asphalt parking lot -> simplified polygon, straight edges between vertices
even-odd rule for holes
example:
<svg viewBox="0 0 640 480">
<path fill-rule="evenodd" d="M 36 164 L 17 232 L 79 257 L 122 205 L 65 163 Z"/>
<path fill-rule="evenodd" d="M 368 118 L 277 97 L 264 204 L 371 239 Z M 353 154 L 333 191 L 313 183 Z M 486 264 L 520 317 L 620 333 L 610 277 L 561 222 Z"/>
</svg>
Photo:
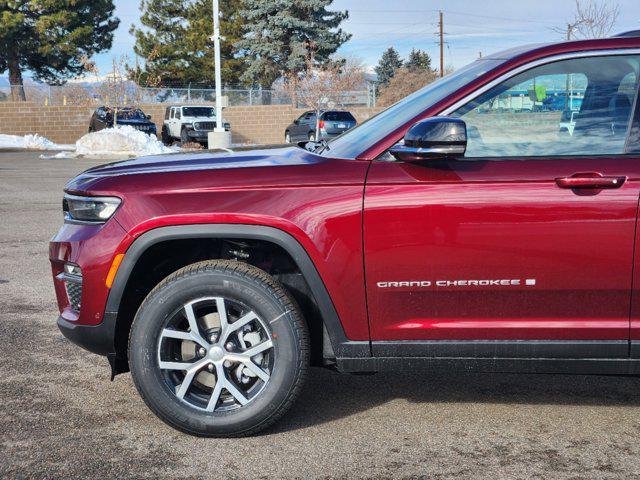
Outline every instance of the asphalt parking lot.
<svg viewBox="0 0 640 480">
<path fill-rule="evenodd" d="M 66 180 L 99 161 L 72 159 L 43 160 L 38 153 L 0 151 L 0 417 L 0 478 L 430 478 L 640 478 L 640 379 L 630 378 L 571 376 L 497 375 L 433 375 L 409 371 L 371 376 L 349 376 L 315 368 L 297 405 L 273 428 L 257 437 L 242 439 L 200 439 L 181 434 L 164 425 L 142 403 L 127 373 L 110 382 L 107 361 L 78 349 L 65 340 L 54 325 L 57 314 L 49 268 L 47 242 L 61 224 L 61 192 Z"/>
</svg>

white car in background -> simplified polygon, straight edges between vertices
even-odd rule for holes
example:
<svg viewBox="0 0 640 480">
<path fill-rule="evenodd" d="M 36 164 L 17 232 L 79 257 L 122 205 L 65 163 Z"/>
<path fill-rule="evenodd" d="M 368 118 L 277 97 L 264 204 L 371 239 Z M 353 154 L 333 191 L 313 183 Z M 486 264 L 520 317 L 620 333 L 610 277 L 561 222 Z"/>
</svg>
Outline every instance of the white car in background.
<svg viewBox="0 0 640 480">
<path fill-rule="evenodd" d="M 171 145 L 175 140 L 179 141 L 183 144 L 191 142 L 196 142 L 206 147 L 208 142 L 208 133 L 214 131 L 216 124 L 216 120 L 215 107 L 209 106 L 187 105 L 166 107 L 165 116 L 161 133 L 161 138 L 164 144 Z M 230 130 L 230 124 L 223 121 L 226 132 Z"/>
</svg>

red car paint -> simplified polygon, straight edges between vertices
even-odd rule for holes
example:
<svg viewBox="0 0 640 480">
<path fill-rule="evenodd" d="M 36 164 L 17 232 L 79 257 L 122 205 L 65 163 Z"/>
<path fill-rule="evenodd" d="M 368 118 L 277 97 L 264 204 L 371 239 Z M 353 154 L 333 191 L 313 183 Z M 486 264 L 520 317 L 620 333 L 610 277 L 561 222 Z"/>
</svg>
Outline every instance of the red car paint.
<svg viewBox="0 0 640 480">
<path fill-rule="evenodd" d="M 124 253 L 141 234 L 163 226 L 218 223 L 262 225 L 278 228 L 292 235 L 307 251 L 328 291 L 349 340 L 617 340 L 640 339 L 640 297 L 632 287 L 640 285 L 636 236 L 640 179 L 639 156 L 579 158 L 466 162 L 452 161 L 437 166 L 379 162 L 373 160 L 397 142 L 415 121 L 437 114 L 500 75 L 536 59 L 574 51 L 640 47 L 639 38 L 617 38 L 540 47 L 510 59 L 428 109 L 352 160 L 334 159 L 294 147 L 229 154 L 206 153 L 143 158 L 95 169 L 72 180 L 65 191 L 75 195 L 116 195 L 124 201 L 114 217 L 101 227 L 65 224 L 51 242 L 50 255 L 61 316 L 80 325 L 99 325 L 109 292 L 104 282 L 115 254 Z M 555 180 L 584 172 L 626 178 L 622 188 L 583 195 L 559 187 Z M 65 262 L 77 263 L 83 270 L 83 300 L 79 315 L 70 308 L 59 275 Z M 380 288 L 380 282 L 446 282 L 435 288 Z M 480 289 L 464 284 L 470 280 L 498 281 Z M 499 281 L 520 281 L 505 288 Z"/>
</svg>

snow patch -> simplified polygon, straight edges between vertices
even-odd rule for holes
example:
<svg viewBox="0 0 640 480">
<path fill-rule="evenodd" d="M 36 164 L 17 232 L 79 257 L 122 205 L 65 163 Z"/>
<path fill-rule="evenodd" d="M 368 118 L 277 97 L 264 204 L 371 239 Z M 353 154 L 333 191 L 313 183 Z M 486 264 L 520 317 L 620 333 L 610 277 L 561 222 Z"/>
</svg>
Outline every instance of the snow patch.
<svg viewBox="0 0 640 480">
<path fill-rule="evenodd" d="M 87 134 L 80 138 L 76 143 L 76 153 L 79 155 L 91 156 L 102 155 L 120 155 L 139 156 L 172 153 L 180 150 L 178 148 L 165 146 L 155 135 L 149 135 L 134 128 L 128 125 L 114 128 L 110 128 Z"/>
<path fill-rule="evenodd" d="M 23 136 L 0 134 L 0 148 L 19 149 L 44 150 L 74 150 L 74 145 L 60 145 L 50 141 L 50 140 L 37 134 L 31 134 Z"/>
<path fill-rule="evenodd" d="M 46 154 L 40 155 L 41 160 L 42 159 L 69 159 L 76 158 L 77 154 L 73 152 L 63 151 L 53 155 L 44 155 Z"/>
</svg>

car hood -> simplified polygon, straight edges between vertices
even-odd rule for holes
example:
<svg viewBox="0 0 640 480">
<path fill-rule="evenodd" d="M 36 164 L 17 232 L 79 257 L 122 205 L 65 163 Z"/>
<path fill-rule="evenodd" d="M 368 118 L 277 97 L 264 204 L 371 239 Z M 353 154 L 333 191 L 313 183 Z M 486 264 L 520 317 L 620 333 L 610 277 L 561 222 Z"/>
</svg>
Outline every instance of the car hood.
<svg viewBox="0 0 640 480">
<path fill-rule="evenodd" d="M 171 173 L 176 172 L 188 172 L 214 170 L 224 170 L 263 167 L 276 167 L 304 165 L 321 162 L 322 158 L 298 147 L 290 146 L 286 147 L 275 145 L 260 147 L 259 149 L 248 147 L 225 150 L 215 150 L 193 153 L 180 153 L 140 157 L 135 159 L 111 163 L 92 168 L 84 172 L 67 184 L 66 189 L 79 191 L 84 189 L 87 185 L 105 177 L 114 177 L 134 175 Z"/>
</svg>

